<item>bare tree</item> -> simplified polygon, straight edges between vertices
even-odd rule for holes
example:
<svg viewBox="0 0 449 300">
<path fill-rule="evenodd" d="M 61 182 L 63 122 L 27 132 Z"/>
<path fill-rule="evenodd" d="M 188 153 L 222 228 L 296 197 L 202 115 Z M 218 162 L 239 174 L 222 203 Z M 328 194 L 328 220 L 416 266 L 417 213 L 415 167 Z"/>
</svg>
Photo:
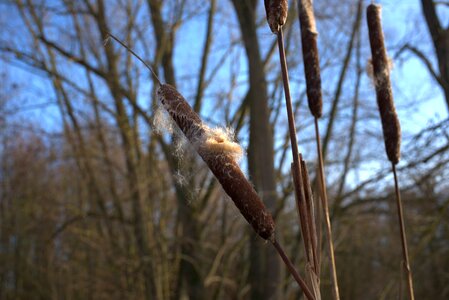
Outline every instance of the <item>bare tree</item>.
<svg viewBox="0 0 449 300">
<path fill-rule="evenodd" d="M 273 135 L 269 120 L 268 99 L 264 67 L 256 31 L 256 10 L 258 1 L 242 1 L 234 0 L 233 4 L 239 21 L 242 38 L 248 60 L 249 80 L 249 90 L 246 100 L 250 108 L 250 132 L 248 153 L 250 178 L 255 185 L 256 189 L 269 209 L 274 210 L 276 206 L 276 194 L 275 189 L 274 166 Z M 249 276 L 251 287 L 251 299 L 278 299 L 278 289 L 280 281 L 280 267 L 278 259 L 272 250 L 264 248 L 260 239 L 252 238 L 250 247 L 251 257 Z"/>
</svg>

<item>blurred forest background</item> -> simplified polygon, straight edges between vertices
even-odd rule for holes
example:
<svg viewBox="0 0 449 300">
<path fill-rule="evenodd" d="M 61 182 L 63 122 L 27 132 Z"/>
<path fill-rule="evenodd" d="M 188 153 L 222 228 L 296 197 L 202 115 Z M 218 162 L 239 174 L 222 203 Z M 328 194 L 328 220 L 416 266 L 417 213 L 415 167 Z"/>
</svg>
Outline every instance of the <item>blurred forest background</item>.
<svg viewBox="0 0 449 300">
<path fill-rule="evenodd" d="M 304 258 L 292 186 L 285 107 L 276 39 L 266 24 L 263 1 L 249 0 L 204 1 L 190 0 L 0 0 L 0 299 L 297 299 L 300 291 L 271 249 L 248 226 L 205 165 L 178 134 L 171 135 L 157 112 L 156 85 L 148 70 L 114 41 L 104 44 L 109 31 L 123 40 L 157 71 L 162 81 L 174 85 L 211 126 L 231 126 L 248 153 L 241 164 L 277 221 L 277 235 L 301 272 L 304 268 Z M 326 165 L 337 268 L 342 299 L 398 299 L 401 280 L 401 252 L 390 166 L 386 157 L 374 89 L 365 69 L 370 55 L 365 15 L 366 1 L 315 0 L 324 97 L 324 115 L 320 121 Z M 396 104 L 403 130 L 402 159 L 398 168 L 403 197 L 409 245 L 417 299 L 449 299 L 449 1 L 422 0 L 381 1 L 387 46 L 394 65 L 392 76 Z M 316 167 L 313 121 L 306 99 L 296 1 L 291 3 L 285 35 L 300 150 L 314 179 Z M 331 297 L 327 259 L 323 264 L 323 300 Z"/>
</svg>

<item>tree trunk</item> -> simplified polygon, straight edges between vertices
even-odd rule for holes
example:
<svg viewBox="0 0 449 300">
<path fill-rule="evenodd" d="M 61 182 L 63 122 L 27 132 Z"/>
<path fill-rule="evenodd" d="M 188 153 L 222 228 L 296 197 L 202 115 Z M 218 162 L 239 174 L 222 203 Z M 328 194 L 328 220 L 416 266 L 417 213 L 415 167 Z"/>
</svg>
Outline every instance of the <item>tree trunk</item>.
<svg viewBox="0 0 449 300">
<path fill-rule="evenodd" d="M 423 13 L 425 17 L 426 21 L 434 46 L 438 62 L 439 72 L 439 82 L 443 90 L 445 95 L 445 99 L 448 110 L 449 110 L 449 28 L 443 28 L 436 12 L 435 6 L 436 4 L 431 0 L 421 0 Z"/>
<path fill-rule="evenodd" d="M 250 109 L 250 137 L 248 153 L 249 165 L 249 173 L 257 191 L 269 209 L 274 212 L 276 199 L 275 189 L 274 166 L 273 135 L 269 121 L 268 99 L 263 60 L 262 60 L 256 32 L 256 20 L 255 16 L 257 1 L 253 0 L 244 1 L 238 0 L 233 1 L 239 22 L 248 60 L 250 87 L 248 97 Z M 274 249 L 266 247 L 265 243 L 255 235 L 251 240 L 250 251 L 251 258 L 250 263 L 249 281 L 251 285 L 251 299 L 278 299 L 280 282 L 280 264 Z"/>
<path fill-rule="evenodd" d="M 174 181 L 178 206 L 178 214 L 177 218 L 182 232 L 182 241 L 180 244 L 181 259 L 177 281 L 174 285 L 174 290 L 172 294 L 173 299 L 181 299 L 183 287 L 185 287 L 189 299 L 203 299 L 205 294 L 203 280 L 196 266 L 196 256 L 200 235 L 193 207 L 188 205 L 188 188 L 183 186 L 175 180 Z M 164 77 L 166 82 L 176 87 L 176 81 L 175 72 L 173 64 L 173 43 L 175 34 L 174 30 L 168 30 L 161 13 L 162 5 L 162 1 L 156 0 L 147 0 L 156 39 L 156 64 L 161 63 L 164 73 Z M 171 170 L 174 175 L 177 168 L 180 164 L 173 148 L 172 151 L 166 152 L 167 159 L 171 164 Z"/>
</svg>

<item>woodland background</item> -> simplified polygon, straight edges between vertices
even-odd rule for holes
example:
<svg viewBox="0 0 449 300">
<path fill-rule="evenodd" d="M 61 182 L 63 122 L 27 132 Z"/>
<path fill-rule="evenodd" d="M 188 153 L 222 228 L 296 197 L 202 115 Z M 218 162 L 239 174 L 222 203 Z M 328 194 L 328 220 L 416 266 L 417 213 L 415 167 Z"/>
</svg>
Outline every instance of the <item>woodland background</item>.
<svg viewBox="0 0 449 300">
<path fill-rule="evenodd" d="M 75 1 L 1 0 L 0 9 L 0 299 L 295 299 L 301 294 L 275 253 L 248 226 L 200 159 L 178 134 L 168 134 L 157 114 L 156 85 L 148 70 L 115 42 L 104 43 L 109 31 L 120 38 L 154 67 L 162 81 L 174 85 L 210 125 L 234 127 L 238 141 L 248 150 L 241 164 L 277 221 L 277 235 L 302 273 L 304 256 L 293 194 L 283 91 L 275 37 L 266 25 L 263 1 L 249 0 L 204 1 L 188 0 L 79 0 Z M 324 116 L 320 121 L 326 164 L 338 275 L 342 299 L 397 299 L 401 280 L 400 245 L 390 165 L 386 157 L 373 86 L 365 70 L 370 55 L 365 15 L 366 1 L 315 0 L 324 96 Z M 403 196 L 409 246 L 417 299 L 448 299 L 449 287 L 449 2 L 425 0 L 382 1 L 387 48 L 394 64 L 392 79 L 396 103 L 403 130 L 402 157 L 398 170 Z M 299 148 L 307 162 L 313 179 L 317 170 L 312 119 L 307 106 L 296 1 L 291 3 L 285 33 L 292 90 L 298 128 Z M 323 300 L 331 297 L 327 260 L 323 260 Z"/>
</svg>

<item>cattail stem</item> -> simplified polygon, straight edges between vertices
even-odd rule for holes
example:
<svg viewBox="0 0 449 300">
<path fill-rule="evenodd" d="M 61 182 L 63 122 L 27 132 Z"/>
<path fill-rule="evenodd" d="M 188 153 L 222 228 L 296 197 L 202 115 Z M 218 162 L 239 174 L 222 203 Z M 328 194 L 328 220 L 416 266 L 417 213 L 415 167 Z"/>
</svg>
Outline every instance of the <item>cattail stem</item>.
<svg viewBox="0 0 449 300">
<path fill-rule="evenodd" d="M 324 170 L 324 166 L 323 157 L 321 149 L 320 135 L 319 131 L 318 120 L 319 119 L 315 118 L 315 132 L 317 149 L 319 168 L 318 177 L 319 175 L 319 184 L 321 193 L 321 197 L 322 206 L 324 214 L 326 235 L 328 242 L 328 249 L 330 261 L 330 269 L 333 289 L 333 293 L 334 299 L 340 299 L 339 292 L 334 251 L 334 248 L 332 236 L 332 231 L 329 211 L 327 195 L 327 191 Z"/>
<path fill-rule="evenodd" d="M 303 238 L 304 245 L 306 257 L 306 260 L 313 263 L 313 257 L 311 241 L 312 241 L 312 236 L 310 224 L 309 219 L 309 215 L 307 210 L 305 192 L 305 187 L 302 180 L 303 177 L 301 168 L 296 169 L 292 162 L 291 169 L 295 190 L 296 201 L 297 203 L 298 214 L 300 222 L 301 231 Z"/>
<path fill-rule="evenodd" d="M 310 217 L 312 216 L 307 211 L 307 205 L 305 201 L 304 189 L 308 187 L 304 184 L 301 172 L 300 154 L 299 153 L 296 132 L 296 128 L 292 105 L 288 73 L 282 28 L 280 28 L 277 34 L 279 52 L 281 68 L 285 97 L 289 130 L 293 160 L 291 168 L 294 181 L 294 185 L 298 208 L 306 255 L 308 261 L 313 267 L 316 260 L 313 248 L 313 236 L 315 232 L 311 233 L 312 226 L 308 226 L 311 222 Z"/>
<path fill-rule="evenodd" d="M 401 239 L 402 246 L 403 264 L 403 268 L 406 275 L 407 284 L 409 296 L 410 300 L 414 300 L 414 294 L 413 281 L 412 274 L 410 266 L 408 251 L 406 236 L 404 220 L 403 214 L 403 210 L 400 192 L 397 175 L 396 169 L 396 165 L 392 162 L 392 171 L 394 176 L 395 190 L 398 217 Z"/>
<path fill-rule="evenodd" d="M 308 227 L 310 228 L 311 238 L 311 251 L 313 255 L 313 261 L 311 261 L 312 266 L 314 267 L 314 271 L 317 277 L 319 277 L 318 248 L 317 247 L 317 234 L 315 218 L 315 209 L 313 201 L 313 196 L 310 182 L 308 172 L 305 161 L 300 156 L 301 169 L 302 179 L 305 199 L 306 209 L 308 213 Z"/>
<path fill-rule="evenodd" d="M 276 239 L 275 238 L 272 242 L 285 264 L 289 271 L 302 289 L 305 295 L 308 299 L 314 300 L 315 298 L 312 294 L 310 290 L 303 279 L 302 279 L 298 273 L 290 260 Z"/>
<path fill-rule="evenodd" d="M 284 46 L 283 31 L 281 27 L 277 35 L 280 60 L 282 76 L 285 95 L 288 122 L 291 145 L 293 159 L 293 163 L 295 168 L 299 168 L 300 165 L 299 160 L 299 155 L 297 139 L 296 134 L 296 128 L 291 99 L 290 90 L 288 71 L 286 60 L 286 55 Z"/>
</svg>

